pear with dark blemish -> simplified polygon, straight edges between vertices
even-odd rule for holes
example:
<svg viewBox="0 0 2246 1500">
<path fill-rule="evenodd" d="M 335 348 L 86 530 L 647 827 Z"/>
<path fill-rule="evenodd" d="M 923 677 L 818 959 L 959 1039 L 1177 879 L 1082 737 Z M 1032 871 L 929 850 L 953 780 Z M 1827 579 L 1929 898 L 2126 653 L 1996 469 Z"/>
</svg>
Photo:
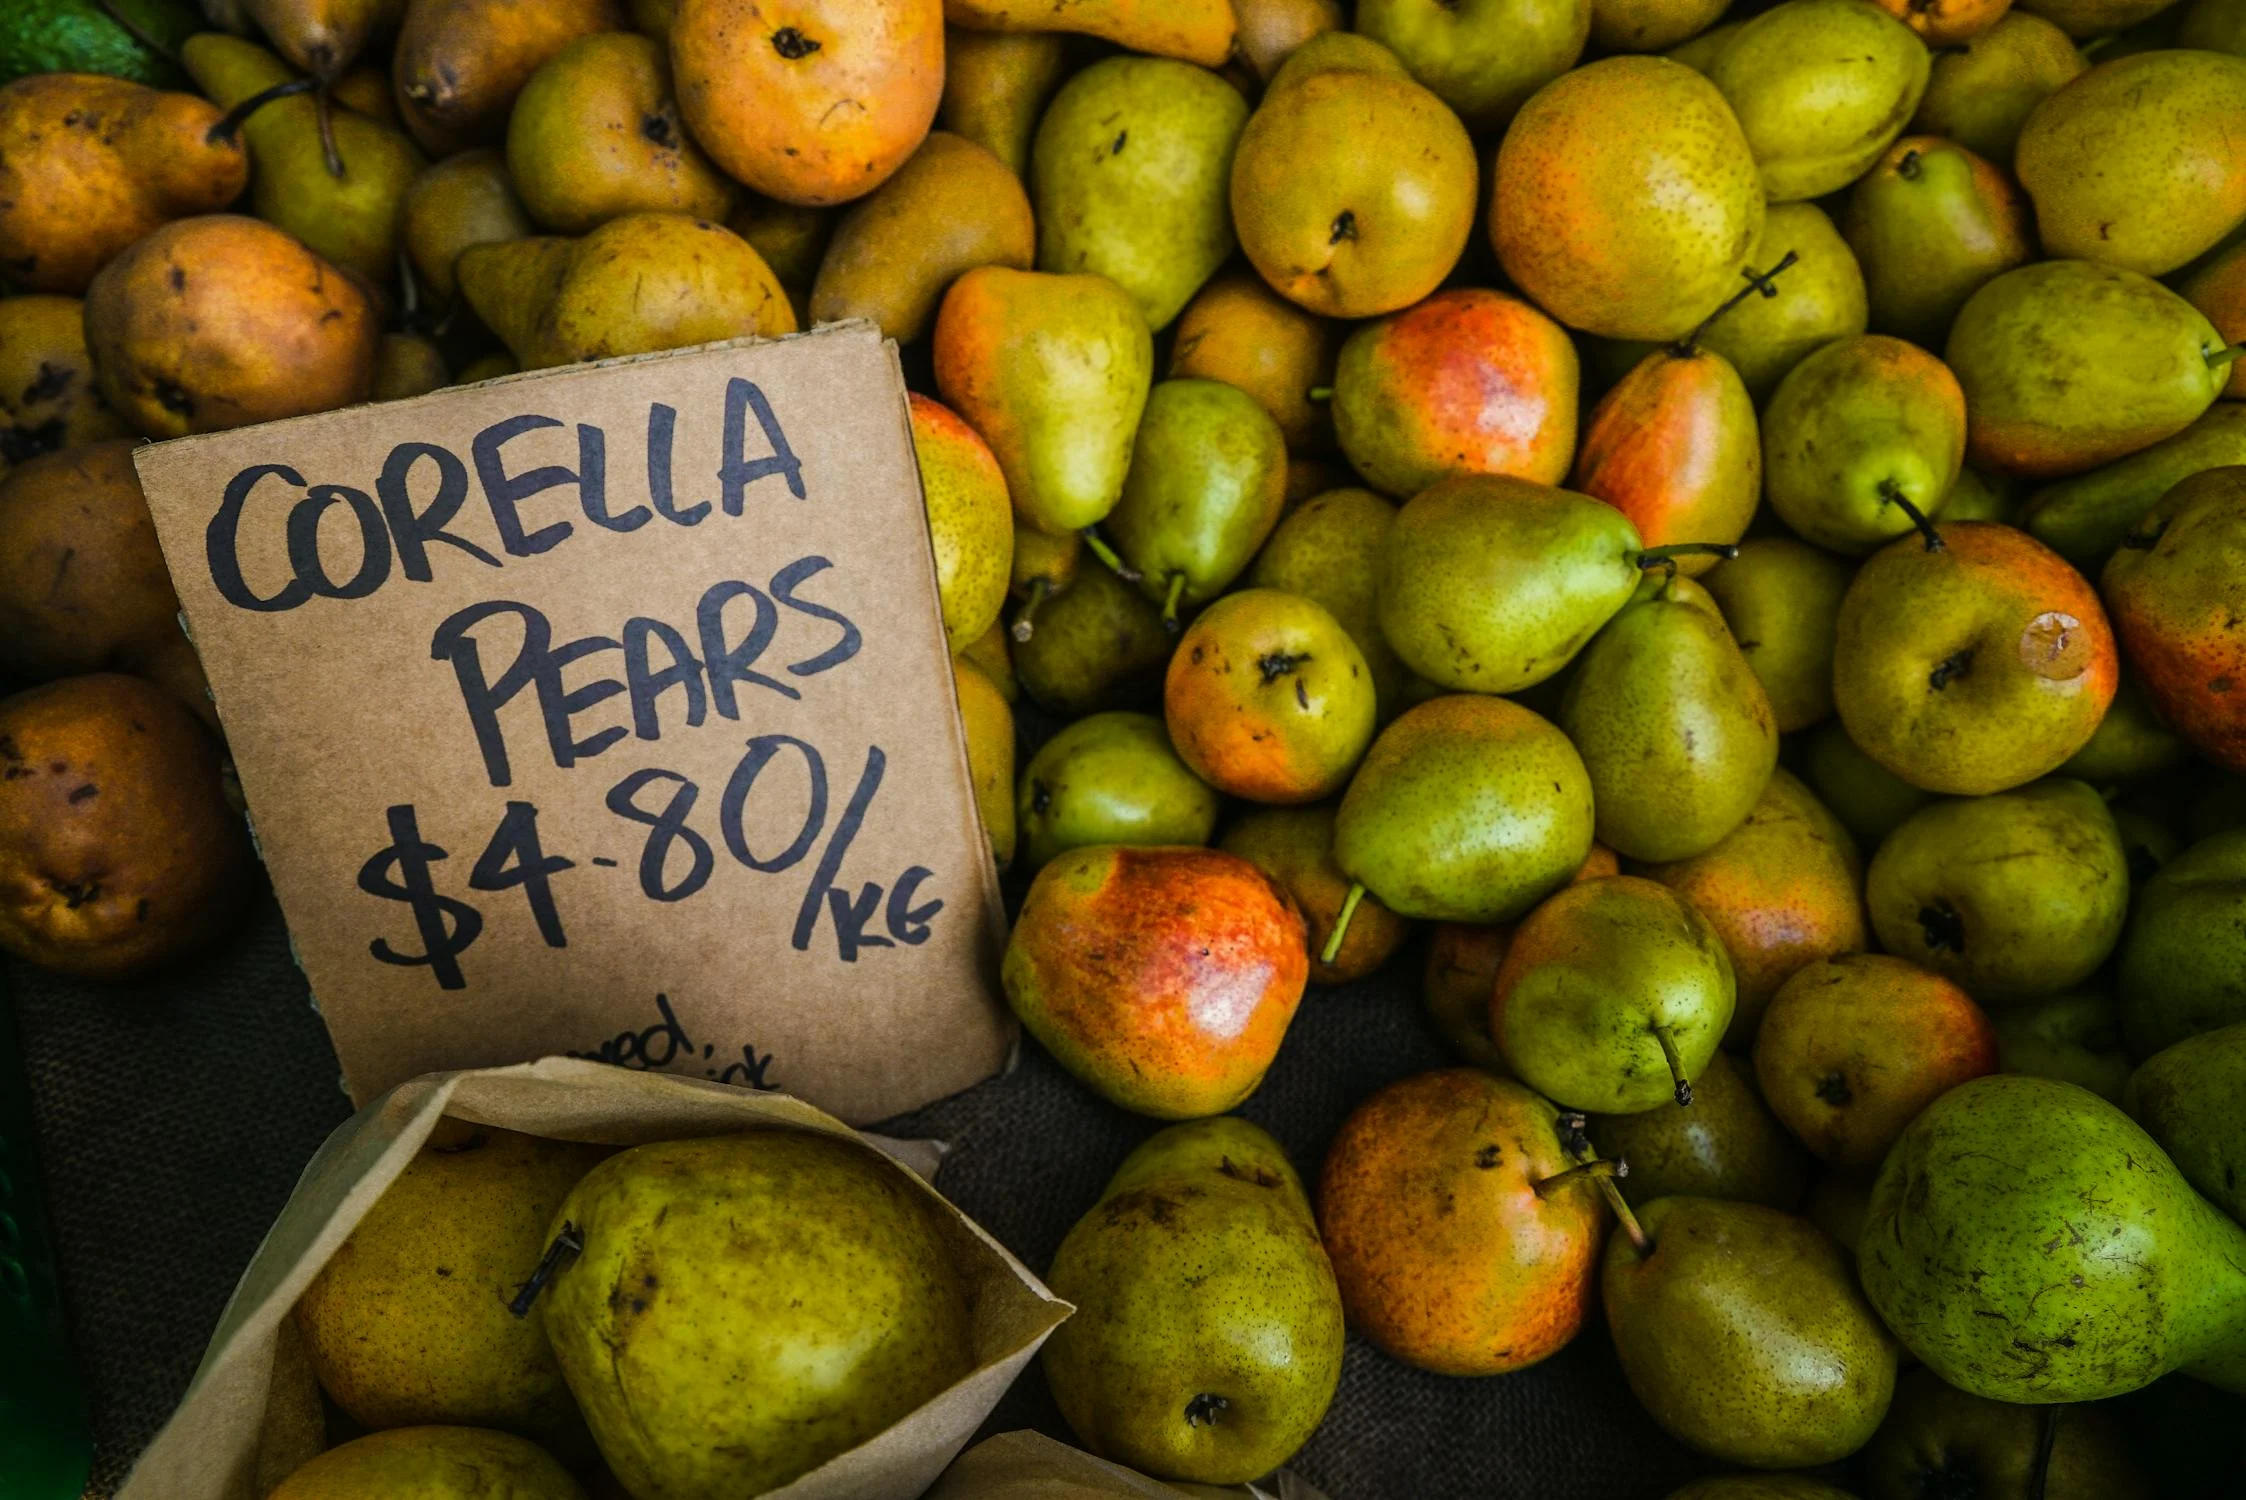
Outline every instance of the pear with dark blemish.
<svg viewBox="0 0 2246 1500">
<path fill-rule="evenodd" d="M 1047 1278 L 1055 1294 L 1078 1306 L 1042 1351 L 1046 1377 L 1064 1417 L 1090 1451 L 1159 1477 L 1207 1484 L 1236 1484 L 1265 1475 L 1293 1456 L 1322 1420 L 1339 1381 L 1344 1338 L 1342 1301 L 1300 1179 L 1275 1139 L 1245 1120 L 1223 1116 L 1165 1129 L 1134 1150 L 1061 1245 Z"/>
<path fill-rule="evenodd" d="M 1184 607 L 1209 603 L 1246 569 L 1279 520 L 1284 505 L 1287 462 L 1283 436 L 1273 418 L 1248 394 L 1218 381 L 1185 377 L 1155 384 L 1137 430 L 1121 497 L 1106 522 L 1117 553 L 1139 576 L 1141 590 L 1163 605 L 1164 622 L 1178 629 Z"/>
<path fill-rule="evenodd" d="M 930 1192 L 900 1167 L 854 1140 L 809 1129 L 764 1128 L 732 1135 L 653 1143 L 621 1152 L 593 1168 L 564 1199 L 547 1234 L 550 1277 L 532 1307 L 610 1468 L 634 1496 L 758 1495 L 779 1488 L 903 1419 L 964 1377 L 976 1363 L 968 1291 L 952 1246 L 957 1235 Z M 553 1249 L 574 1239 L 575 1256 Z"/>
<path fill-rule="evenodd" d="M 37 456 L 125 435 L 128 431 L 100 397 L 85 340 L 83 305 L 79 299 L 56 295 L 22 294 L 0 300 L 0 475 Z"/>
<path fill-rule="evenodd" d="M 1032 873 L 1068 849 L 1097 845 L 1195 845 L 1208 843 L 1220 808 L 1218 794 L 1193 774 L 1176 752 L 1161 719 L 1149 714 L 1119 711 L 1093 714 L 1067 725 L 1042 745 L 1023 770 L 1015 796 L 1023 868 Z"/>
<path fill-rule="evenodd" d="M 2202 1199 L 2152 1137 L 2117 1107 L 2078 1086 L 2041 1078 L 1995 1075 L 1965 1083 L 1937 1099 L 1902 1133 L 1877 1179 L 1857 1254 L 1865 1294 L 1906 1348 L 1950 1385 L 1989 1399 L 2023 1403 L 2090 1402 L 2132 1391 L 2178 1369 L 2234 1393 L 2246 1391 L 2246 1231 Z"/>
</svg>

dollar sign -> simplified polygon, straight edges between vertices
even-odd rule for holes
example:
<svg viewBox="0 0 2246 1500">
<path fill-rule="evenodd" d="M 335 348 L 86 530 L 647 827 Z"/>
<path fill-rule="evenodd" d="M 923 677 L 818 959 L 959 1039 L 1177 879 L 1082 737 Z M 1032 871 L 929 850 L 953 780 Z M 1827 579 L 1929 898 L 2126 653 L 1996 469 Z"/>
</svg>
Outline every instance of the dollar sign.
<svg viewBox="0 0 2246 1500">
<path fill-rule="evenodd" d="M 370 944 L 370 952 L 378 961 L 399 966 L 429 966 L 442 989 L 464 989 L 465 980 L 456 958 L 479 937 L 484 920 L 471 904 L 436 893 L 430 873 L 431 864 L 449 857 L 446 850 L 420 838 L 415 807 L 407 803 L 386 809 L 392 844 L 367 860 L 358 874 L 359 888 L 372 895 L 409 904 L 425 951 L 420 954 L 400 953 L 379 937 Z"/>
</svg>

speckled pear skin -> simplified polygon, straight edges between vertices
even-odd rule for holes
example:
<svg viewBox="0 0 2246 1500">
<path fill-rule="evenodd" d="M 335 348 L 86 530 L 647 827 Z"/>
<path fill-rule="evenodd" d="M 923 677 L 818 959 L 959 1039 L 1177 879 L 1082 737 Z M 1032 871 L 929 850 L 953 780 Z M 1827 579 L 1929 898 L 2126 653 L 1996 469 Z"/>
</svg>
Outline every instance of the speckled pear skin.
<svg viewBox="0 0 2246 1500">
<path fill-rule="evenodd" d="M 1302 1184 L 1276 1141 L 1248 1121 L 1224 1117 L 1175 1126 L 1152 1137 L 1127 1158 L 1098 1201 L 1062 1242 L 1047 1279 L 1054 1291 L 1079 1309 L 1042 1351 L 1046 1377 L 1065 1418 L 1090 1451 L 1159 1477 L 1213 1484 L 1238 1483 L 1264 1475 L 1291 1457 L 1322 1420 L 1339 1380 L 1345 1330 L 1340 1296 Z"/>
<path fill-rule="evenodd" d="M 1937 1100 L 1903 1132 L 1877 1181 L 1857 1254 L 1867 1296 L 1910 1351 L 1953 1386 L 1991 1399 L 2034 1403 L 2091 1401 L 2131 1391 L 2179 1368 L 2230 1391 L 2246 1391 L 2246 1232 L 2198 1197 L 2154 1140 L 2115 1106 L 2077 1086 L 2030 1076 L 1996 1075 L 1970 1081 Z"/>
<path fill-rule="evenodd" d="M 1709 66 L 1709 77 L 1731 105 L 1755 154 L 1763 184 L 1772 202 L 1807 201 L 1836 191 L 1863 175 L 1900 133 L 1917 108 L 1930 78 L 1931 57 L 1924 43 L 1902 22 L 1864 0 L 1788 0 L 1749 21 Z"/>
<path fill-rule="evenodd" d="M 1657 1422 L 1683 1442 L 1727 1462 L 1772 1468 L 1813 1466 L 1847 1457 L 1872 1437 L 1892 1398 L 1897 1366 L 1896 1344 L 1857 1290 L 1844 1250 L 1808 1220 L 1755 1203 L 1673 1196 L 1647 1204 L 1638 1217 L 1654 1248 L 1643 1258 L 1624 1234 L 1610 1236 L 1601 1276 L 1608 1324 L 1629 1386 Z"/>
<path fill-rule="evenodd" d="M 421 1426 L 384 1430 L 331 1449 L 293 1472 L 271 1495 L 270 1500 L 472 1500 L 502 1495 L 507 1500 L 585 1500 L 585 1493 L 557 1461 L 529 1441 L 505 1433 L 468 1427 Z"/>
<path fill-rule="evenodd" d="M 612 1156 L 582 1180 L 557 1212 L 552 1233 L 574 1224 L 584 1252 L 554 1275 L 537 1307 L 558 1360 L 613 1472 L 639 1500 L 695 1500 L 714 1495 L 754 1496 L 780 1487 L 905 1417 L 968 1373 L 975 1361 L 967 1295 L 940 1212 L 900 1168 L 853 1142 L 809 1131 L 765 1128 L 733 1135 L 648 1144 Z"/>
<path fill-rule="evenodd" d="M 1563 702 L 1558 722 L 1581 753 L 1593 786 L 1597 838 L 1628 859 L 1677 861 L 1707 852 L 1741 825 L 1760 799 L 1777 764 L 1779 734 L 1767 695 L 1721 619 L 1678 598 L 1657 596 L 1623 609 L 1583 653 Z"/>
</svg>

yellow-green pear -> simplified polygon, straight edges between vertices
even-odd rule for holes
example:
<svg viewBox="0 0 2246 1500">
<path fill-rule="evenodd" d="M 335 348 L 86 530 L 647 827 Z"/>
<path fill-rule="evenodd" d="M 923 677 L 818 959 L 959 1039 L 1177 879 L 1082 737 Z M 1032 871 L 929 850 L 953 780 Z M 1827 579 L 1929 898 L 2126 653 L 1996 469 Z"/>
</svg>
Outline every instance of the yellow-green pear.
<svg viewBox="0 0 2246 1500">
<path fill-rule="evenodd" d="M 1536 90 L 1572 68 L 1583 51 L 1592 26 L 1594 0 L 1359 0 L 1354 28 L 1391 49 L 1418 81 L 1451 106 L 1472 129 L 1500 129 Z"/>
<path fill-rule="evenodd" d="M 1736 556 L 1701 576 L 1700 582 L 1716 600 L 1748 664 L 1763 685 L 1780 733 L 1792 733 L 1823 721 L 1833 709 L 1831 678 L 1834 625 L 1853 570 L 1846 561 L 1790 537 L 1761 535 L 1741 542 Z"/>
<path fill-rule="evenodd" d="M 1873 164 L 1909 121 L 1927 85 L 1931 60 L 1924 43 L 1903 23 L 1866 0 L 1788 0 L 1746 23 L 1710 66 L 1709 77 L 1730 102 L 1753 149 L 1767 194 L 1774 203 L 1816 198 L 1846 186 Z"/>
<path fill-rule="evenodd" d="M 265 1500 L 492 1500 L 586 1500 L 586 1493 L 559 1462 L 530 1442 L 503 1432 L 456 1426 L 416 1426 L 376 1432 L 320 1454 L 288 1476 Z"/>
<path fill-rule="evenodd" d="M 948 642 L 953 652 L 963 651 L 996 623 L 1008 592 L 1013 560 L 1013 517 L 1002 472 L 986 444 L 955 412 L 914 392 L 909 397 L 911 426 L 935 561 L 939 594 Z"/>
<path fill-rule="evenodd" d="M 1910 126 L 1912 132 L 1945 138 L 1999 165 L 2011 165 L 2017 139 L 2027 118 L 2043 100 L 2085 71 L 2089 66 L 2071 38 L 2051 22 L 2022 10 L 2011 10 L 1986 32 L 1943 50 L 1933 60 L 1928 86 Z"/>
<path fill-rule="evenodd" d="M 410 184 L 403 202 L 401 232 L 405 250 L 423 292 L 440 303 L 449 303 L 456 293 L 455 264 L 461 252 L 474 245 L 527 237 L 537 232 L 509 179 L 504 154 L 495 150 L 474 150 L 457 155 L 423 169 Z"/>
</svg>

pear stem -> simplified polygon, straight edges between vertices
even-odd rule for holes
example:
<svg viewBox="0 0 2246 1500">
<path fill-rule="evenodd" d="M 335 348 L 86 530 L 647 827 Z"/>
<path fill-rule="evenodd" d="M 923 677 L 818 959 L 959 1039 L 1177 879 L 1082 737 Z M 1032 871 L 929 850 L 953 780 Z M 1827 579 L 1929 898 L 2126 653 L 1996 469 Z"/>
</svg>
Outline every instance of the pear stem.
<svg viewBox="0 0 2246 1500">
<path fill-rule="evenodd" d="M 1683 556 L 1712 555 L 1725 560 L 1735 559 L 1740 551 L 1736 545 L 1701 542 L 1685 542 L 1644 549 L 1637 555 L 1636 566 L 1642 571 L 1651 571 L 1654 567 L 1667 566 L 1674 570 L 1674 559 Z"/>
<path fill-rule="evenodd" d="M 1034 636 L 1034 615 L 1052 591 L 1050 580 L 1040 577 L 1029 582 L 1026 599 L 1010 628 L 1011 638 L 1018 643 L 1028 643 Z"/>
<path fill-rule="evenodd" d="M 1777 276 L 1797 263 L 1798 255 L 1790 249 L 1781 260 L 1767 272 L 1757 272 L 1750 268 L 1741 271 L 1748 284 L 1714 310 L 1684 338 L 1671 346 L 1671 352 L 1678 357 L 1689 357 L 1696 352 L 1699 342 L 1715 324 L 1749 298 L 1758 293 L 1766 299 L 1777 296 L 1779 290 L 1773 282 Z"/>
<path fill-rule="evenodd" d="M 1636 1218 L 1612 1176 L 1600 1176 L 1595 1179 L 1608 1201 L 1608 1205 L 1615 1215 L 1622 1230 L 1631 1242 L 1633 1248 L 1641 1260 L 1649 1257 L 1654 1248 L 1653 1242 Z"/>
<path fill-rule="evenodd" d="M 110 20 L 141 46 L 177 67 L 183 66 L 177 53 L 160 42 L 120 9 L 113 0 L 96 0 L 97 8 Z"/>
<path fill-rule="evenodd" d="M 1306 399 L 1314 403 L 1321 403 L 1331 401 L 1335 393 L 1333 386 L 1312 386 L 1306 392 Z"/>
<path fill-rule="evenodd" d="M 1182 628 L 1178 613 L 1187 579 L 1183 572 L 1171 574 L 1168 583 L 1162 618 L 1165 629 L 1173 635 L 1179 633 Z"/>
<path fill-rule="evenodd" d="M 1125 582 L 1136 583 L 1142 580 L 1143 576 L 1139 571 L 1127 565 L 1107 542 L 1097 532 L 1094 527 L 1084 527 L 1080 533 L 1087 550 Z"/>
<path fill-rule="evenodd" d="M 2037 1442 L 2026 1500 L 2046 1500 L 2050 1468 L 2059 1426 L 2066 1405 L 2054 1403 L 2043 1407 L 2040 1416 Z"/>
<path fill-rule="evenodd" d="M 1905 497 L 1893 479 L 1882 480 L 1878 491 L 1883 499 L 1901 509 L 1924 539 L 1926 549 L 1929 553 L 1944 551 L 1946 546 L 1930 518 Z"/>
<path fill-rule="evenodd" d="M 333 108 L 330 93 L 324 84 L 315 95 L 317 117 L 325 165 L 330 177 L 341 181 L 346 175 L 345 166 L 338 149 L 333 127 Z"/>
<path fill-rule="evenodd" d="M 250 117 L 267 104 L 286 98 L 299 96 L 314 91 L 319 85 L 312 79 L 291 79 L 263 90 L 243 100 L 212 126 L 206 134 L 206 144 L 214 145 L 232 140 Z"/>
<path fill-rule="evenodd" d="M 1553 1175 L 1532 1182 L 1533 1191 L 1541 1198 L 1549 1197 L 1552 1193 L 1572 1183 L 1586 1181 L 1597 1178 L 1618 1178 L 1627 1176 L 1628 1170 L 1626 1160 L 1595 1159 L 1579 1163 Z"/>
<path fill-rule="evenodd" d="M 507 1308 L 518 1319 L 528 1316 L 537 1297 L 551 1279 L 583 1252 L 582 1232 L 572 1223 L 564 1222 L 554 1240 L 547 1248 L 528 1280 L 519 1289 Z"/>
<path fill-rule="evenodd" d="M 2239 343 L 2228 347 L 2206 356 L 2206 363 L 2210 369 L 2220 369 L 2246 356 L 2246 343 Z"/>
<path fill-rule="evenodd" d="M 1690 1106 L 1694 1101 L 1693 1091 L 1684 1069 L 1681 1056 L 1676 1046 L 1671 1028 L 1665 1024 L 1655 1024 L 1650 1029 L 1660 1047 L 1674 1082 L 1674 1096 L 1678 1106 Z"/>
<path fill-rule="evenodd" d="M 1365 885 L 1353 881 L 1349 889 L 1326 942 L 1319 955 L 1320 962 L 1331 964 L 1335 961 L 1343 945 L 1355 913 L 1366 892 Z"/>
</svg>

